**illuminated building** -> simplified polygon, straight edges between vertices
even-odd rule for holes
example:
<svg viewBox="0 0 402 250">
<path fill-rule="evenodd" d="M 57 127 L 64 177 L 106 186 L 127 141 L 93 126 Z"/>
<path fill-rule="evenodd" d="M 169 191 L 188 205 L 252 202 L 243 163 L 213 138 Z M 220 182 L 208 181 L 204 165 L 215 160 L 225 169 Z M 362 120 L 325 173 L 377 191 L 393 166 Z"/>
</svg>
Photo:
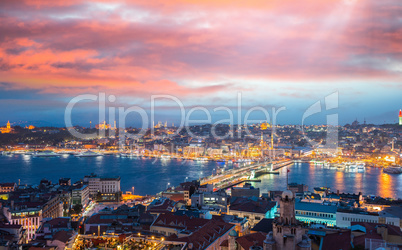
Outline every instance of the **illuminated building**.
<svg viewBox="0 0 402 250">
<path fill-rule="evenodd" d="M 261 124 L 260 127 L 261 130 L 265 130 L 272 127 L 271 126 L 269 123 L 265 122 Z"/>
<path fill-rule="evenodd" d="M 402 110 L 400 110 L 399 115 L 399 125 L 402 125 Z"/>
<path fill-rule="evenodd" d="M 101 130 L 108 130 L 106 129 L 116 130 L 116 120 L 114 123 L 114 127 L 113 127 L 109 124 L 105 123 L 107 122 L 105 120 L 103 123 L 99 124 L 96 125 L 95 128 Z"/>
<path fill-rule="evenodd" d="M 13 131 L 13 129 L 12 129 L 9 121 L 8 120 L 6 127 L 1 127 L 0 130 L 1 133 L 9 133 Z"/>
</svg>

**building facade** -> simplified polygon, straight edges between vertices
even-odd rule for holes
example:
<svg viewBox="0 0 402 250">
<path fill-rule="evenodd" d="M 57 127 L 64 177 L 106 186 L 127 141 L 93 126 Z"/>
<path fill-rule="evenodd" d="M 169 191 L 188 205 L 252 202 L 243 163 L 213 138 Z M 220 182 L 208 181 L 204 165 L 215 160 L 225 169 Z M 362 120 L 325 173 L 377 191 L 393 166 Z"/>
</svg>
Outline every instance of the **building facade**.
<svg viewBox="0 0 402 250">
<path fill-rule="evenodd" d="M 83 206 L 84 207 L 88 205 L 89 201 L 89 194 L 90 196 L 89 186 L 87 185 L 83 185 L 82 187 L 75 189 L 72 190 L 72 200 L 71 202 L 72 206 L 79 204 Z"/>
<path fill-rule="evenodd" d="M 54 195 L 56 196 L 51 197 L 44 205 L 42 209 L 43 217 L 44 218 L 53 218 L 62 217 L 63 215 L 63 203 L 59 195 Z"/>
<path fill-rule="evenodd" d="M 112 196 L 118 193 L 120 193 L 121 190 L 120 185 L 120 177 L 100 178 L 102 177 L 92 177 L 88 179 L 88 184 L 89 188 L 90 196 L 95 196 L 100 193 L 103 196 Z"/>
<path fill-rule="evenodd" d="M 3 213 L 10 225 L 21 225 L 26 231 L 28 241 L 29 240 L 33 239 L 34 236 L 36 231 L 39 227 L 42 219 L 42 209 L 40 208 L 13 208 L 3 207 Z"/>
<path fill-rule="evenodd" d="M 310 223 L 323 224 L 329 226 L 336 226 L 337 221 L 336 219 L 337 211 L 337 207 L 335 206 L 324 205 L 316 203 L 300 202 L 295 202 L 295 209 L 296 219 L 303 222 L 310 224 Z"/>
</svg>

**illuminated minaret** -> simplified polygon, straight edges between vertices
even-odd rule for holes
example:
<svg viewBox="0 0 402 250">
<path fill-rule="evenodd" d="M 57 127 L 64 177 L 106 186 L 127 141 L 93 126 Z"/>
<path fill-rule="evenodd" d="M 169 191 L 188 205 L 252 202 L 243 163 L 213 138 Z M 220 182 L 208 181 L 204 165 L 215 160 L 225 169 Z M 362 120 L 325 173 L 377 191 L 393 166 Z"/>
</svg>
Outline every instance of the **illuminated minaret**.
<svg viewBox="0 0 402 250">
<path fill-rule="evenodd" d="M 402 125 L 402 110 L 400 110 L 399 115 L 399 125 Z"/>
<path fill-rule="evenodd" d="M 261 131 L 260 144 L 260 146 L 263 147 L 264 143 L 263 134 Z"/>
<path fill-rule="evenodd" d="M 8 120 L 7 125 L 7 129 L 10 130 L 11 128 L 10 122 Z"/>
</svg>

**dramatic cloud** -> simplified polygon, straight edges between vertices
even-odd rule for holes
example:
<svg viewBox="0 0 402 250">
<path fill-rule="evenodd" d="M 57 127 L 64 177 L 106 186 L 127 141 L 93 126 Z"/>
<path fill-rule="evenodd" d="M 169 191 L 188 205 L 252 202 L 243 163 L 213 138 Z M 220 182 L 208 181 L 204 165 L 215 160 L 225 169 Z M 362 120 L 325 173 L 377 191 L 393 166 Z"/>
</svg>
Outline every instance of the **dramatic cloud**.
<svg viewBox="0 0 402 250">
<path fill-rule="evenodd" d="M 64 100 L 83 93 L 96 93 L 101 91 L 125 97 L 145 99 L 154 94 L 171 94 L 187 100 L 190 104 L 210 104 L 214 99 L 221 105 L 241 91 L 253 103 L 269 101 L 273 105 L 287 103 L 294 104 L 295 100 L 301 100 L 306 107 L 312 102 L 336 90 L 348 100 L 367 101 L 367 86 L 391 86 L 388 91 L 380 90 L 377 94 L 385 95 L 400 90 L 402 79 L 402 3 L 397 0 L 308 0 L 304 1 L 284 0 L 219 1 L 205 0 L 139 1 L 135 0 L 119 1 L 85 1 L 16 0 L 0 2 L 0 81 L 12 84 L 0 87 L 4 91 L 32 91 L 33 95 L 56 95 Z M 397 99 L 391 99 L 393 105 L 402 105 Z"/>
</svg>

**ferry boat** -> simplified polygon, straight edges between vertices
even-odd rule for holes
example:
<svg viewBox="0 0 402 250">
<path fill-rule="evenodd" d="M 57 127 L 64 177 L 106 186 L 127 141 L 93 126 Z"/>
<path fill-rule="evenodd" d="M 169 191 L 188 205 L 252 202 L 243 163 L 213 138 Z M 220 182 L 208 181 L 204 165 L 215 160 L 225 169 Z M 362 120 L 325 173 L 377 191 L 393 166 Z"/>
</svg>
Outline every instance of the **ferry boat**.
<svg viewBox="0 0 402 250">
<path fill-rule="evenodd" d="M 82 152 L 78 154 L 74 155 L 77 157 L 96 157 L 103 156 L 103 154 L 94 152 L 89 150 L 88 151 Z"/>
<path fill-rule="evenodd" d="M 23 155 L 27 152 L 24 150 L 17 150 L 13 152 L 15 153 L 13 154 L 19 155 Z"/>
<path fill-rule="evenodd" d="M 364 170 L 365 168 L 365 163 L 364 162 L 361 162 L 357 163 L 357 169 L 360 170 Z"/>
<path fill-rule="evenodd" d="M 344 169 L 345 167 L 345 165 L 343 164 L 334 164 L 334 166 L 338 169 Z"/>
<path fill-rule="evenodd" d="M 11 151 L 3 151 L 2 154 L 4 156 L 13 156 L 13 152 Z"/>
<path fill-rule="evenodd" d="M 162 154 L 160 158 L 162 159 L 160 160 L 170 160 L 171 158 L 172 157 L 168 154 Z"/>
<path fill-rule="evenodd" d="M 208 158 L 203 157 L 199 157 L 195 159 L 197 162 L 207 162 L 208 160 Z"/>
<path fill-rule="evenodd" d="M 57 153 L 64 156 L 68 156 L 74 154 L 72 151 L 60 151 Z"/>
<path fill-rule="evenodd" d="M 394 167 L 389 167 L 383 168 L 383 172 L 385 173 L 392 174 L 401 174 L 402 172 L 402 167 L 398 166 L 392 166 Z"/>
<path fill-rule="evenodd" d="M 137 155 L 133 153 L 122 153 L 118 154 L 119 157 L 126 158 L 135 158 L 136 160 L 137 156 Z"/>
<path fill-rule="evenodd" d="M 46 150 L 44 151 L 37 151 L 32 155 L 35 157 L 57 157 L 61 155 L 59 154 L 58 154 L 50 150 Z"/>
</svg>

